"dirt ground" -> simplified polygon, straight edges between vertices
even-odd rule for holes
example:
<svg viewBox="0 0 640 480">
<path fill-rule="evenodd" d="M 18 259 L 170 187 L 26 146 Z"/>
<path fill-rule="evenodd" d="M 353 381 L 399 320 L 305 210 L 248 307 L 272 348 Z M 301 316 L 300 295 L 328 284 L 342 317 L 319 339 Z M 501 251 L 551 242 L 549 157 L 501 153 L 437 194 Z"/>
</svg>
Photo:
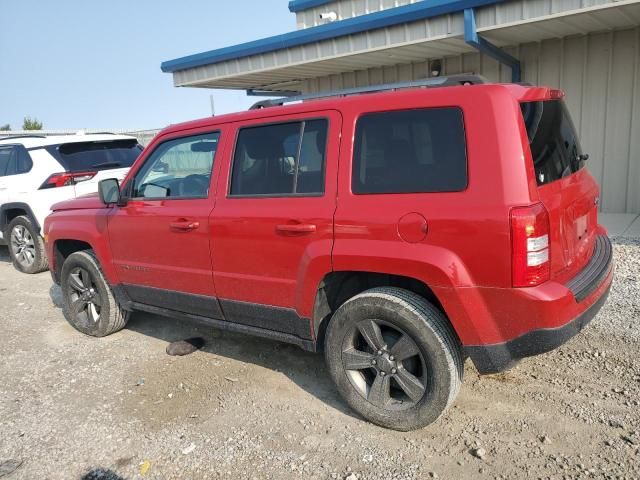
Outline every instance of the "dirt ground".
<svg viewBox="0 0 640 480">
<path fill-rule="evenodd" d="M 0 249 L 0 476 L 9 479 L 92 479 L 307 478 L 311 479 L 516 478 L 640 478 L 640 246 L 635 242 L 620 242 L 615 247 L 619 267 L 609 304 L 583 333 L 555 352 L 521 362 L 515 369 L 500 375 L 479 377 L 470 361 L 466 363 L 464 384 L 452 409 L 432 426 L 405 434 L 376 427 L 355 415 L 338 396 L 327 375 L 322 357 L 282 343 L 204 329 L 190 324 L 142 313 L 134 315 L 125 330 L 101 340 L 81 335 L 66 323 L 60 309 L 60 292 L 47 273 L 31 276 L 17 273 L 8 261 L 6 246 Z M 204 349 L 186 357 L 170 357 L 165 353 L 166 343 L 198 334 L 206 338 Z"/>
</svg>

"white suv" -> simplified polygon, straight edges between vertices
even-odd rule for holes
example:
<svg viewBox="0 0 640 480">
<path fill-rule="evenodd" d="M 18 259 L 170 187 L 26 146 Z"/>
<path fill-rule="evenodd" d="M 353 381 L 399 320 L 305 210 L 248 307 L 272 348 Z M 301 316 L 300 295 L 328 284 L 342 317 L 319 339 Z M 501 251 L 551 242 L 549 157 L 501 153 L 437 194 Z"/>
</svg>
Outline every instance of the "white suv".
<svg viewBox="0 0 640 480">
<path fill-rule="evenodd" d="M 54 203 L 97 191 L 97 183 L 104 178 L 124 178 L 129 168 L 142 150 L 136 139 L 128 136 L 108 134 L 80 134 L 76 135 L 47 136 L 29 135 L 0 138 L 0 242 L 8 244 L 9 253 L 16 269 L 25 273 L 37 273 L 47 269 L 47 260 L 41 230 L 44 220 Z"/>
</svg>

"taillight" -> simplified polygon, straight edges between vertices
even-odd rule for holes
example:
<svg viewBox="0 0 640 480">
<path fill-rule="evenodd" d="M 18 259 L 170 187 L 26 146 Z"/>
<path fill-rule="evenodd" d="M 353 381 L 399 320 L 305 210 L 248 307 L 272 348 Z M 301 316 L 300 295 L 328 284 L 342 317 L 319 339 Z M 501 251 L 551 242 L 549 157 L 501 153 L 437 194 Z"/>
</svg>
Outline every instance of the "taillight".
<svg viewBox="0 0 640 480">
<path fill-rule="evenodd" d="M 512 283 L 514 287 L 525 287 L 538 285 L 550 279 L 549 222 L 548 213 L 542 204 L 536 204 L 531 206 L 512 208 L 511 213 L 512 257 Z"/>
<path fill-rule="evenodd" d="M 98 172 L 65 172 L 63 173 L 56 173 L 52 175 L 41 185 L 40 189 L 46 189 L 67 186 L 92 179 Z"/>
</svg>

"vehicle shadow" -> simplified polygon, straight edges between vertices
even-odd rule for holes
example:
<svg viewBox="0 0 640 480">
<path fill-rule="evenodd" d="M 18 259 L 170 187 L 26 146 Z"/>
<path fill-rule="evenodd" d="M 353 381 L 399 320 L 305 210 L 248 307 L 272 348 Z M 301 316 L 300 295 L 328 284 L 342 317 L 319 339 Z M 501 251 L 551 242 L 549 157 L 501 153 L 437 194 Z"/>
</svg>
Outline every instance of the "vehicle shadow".
<svg viewBox="0 0 640 480">
<path fill-rule="evenodd" d="M 257 365 L 283 374 L 298 386 L 338 411 L 355 418 L 359 418 L 339 396 L 328 374 L 322 354 L 303 351 L 299 347 L 285 343 L 213 328 L 196 322 L 150 314 L 145 312 L 134 312 L 128 322 L 126 329 L 169 343 L 197 336 L 202 337 L 206 343 L 200 350 L 215 356 Z M 51 300 L 56 307 L 62 308 L 62 294 L 59 286 L 53 284 L 49 292 Z"/>
<path fill-rule="evenodd" d="M 9 255 L 8 246 L 6 245 L 0 245 L 0 262 L 11 263 L 12 263 Z"/>
</svg>

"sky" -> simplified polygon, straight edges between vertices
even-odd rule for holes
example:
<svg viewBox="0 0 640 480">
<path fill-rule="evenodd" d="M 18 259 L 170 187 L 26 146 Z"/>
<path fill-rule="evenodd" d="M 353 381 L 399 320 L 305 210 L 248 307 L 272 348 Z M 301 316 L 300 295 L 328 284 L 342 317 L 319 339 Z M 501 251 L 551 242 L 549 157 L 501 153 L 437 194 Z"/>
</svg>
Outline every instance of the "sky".
<svg viewBox="0 0 640 480">
<path fill-rule="evenodd" d="M 295 15 L 287 10 L 289 0 L 0 0 L 0 126 L 9 123 L 13 129 L 21 129 L 24 116 L 34 117 L 43 122 L 45 129 L 151 129 L 211 115 L 210 95 L 213 95 L 216 114 L 243 110 L 257 100 L 237 91 L 173 87 L 171 74 L 161 72 L 160 65 L 163 61 L 295 30 Z"/>
</svg>

